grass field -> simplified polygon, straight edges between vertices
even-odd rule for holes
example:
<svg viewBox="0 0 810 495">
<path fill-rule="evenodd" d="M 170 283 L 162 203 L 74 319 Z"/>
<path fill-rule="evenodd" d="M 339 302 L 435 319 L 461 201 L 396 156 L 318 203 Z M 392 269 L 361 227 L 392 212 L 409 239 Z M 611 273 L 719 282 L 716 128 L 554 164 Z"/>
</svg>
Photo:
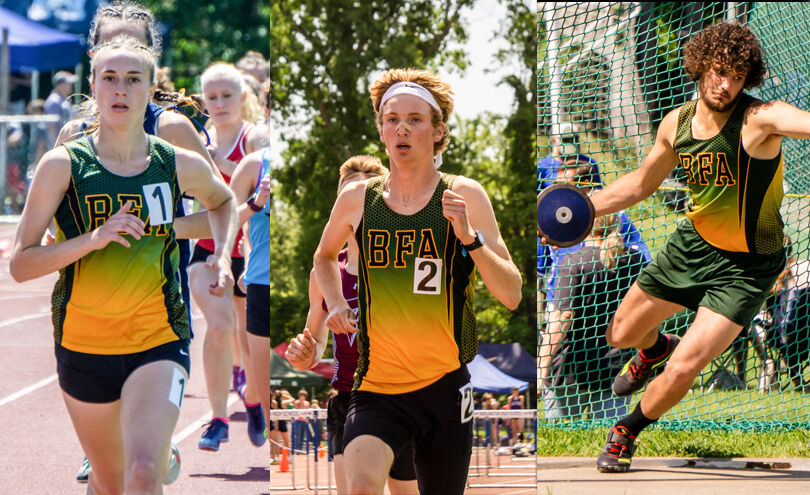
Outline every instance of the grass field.
<svg viewBox="0 0 810 495">
<path fill-rule="evenodd" d="M 804 429 L 770 432 L 699 430 L 695 431 L 673 431 L 652 427 L 641 434 L 637 442 L 638 448 L 635 457 L 687 457 L 710 458 L 741 457 L 806 457 L 810 451 L 810 430 Z M 607 427 L 575 430 L 541 427 L 538 430 L 538 456 L 543 457 L 570 456 L 598 456 L 604 446 L 607 434 Z"/>
</svg>

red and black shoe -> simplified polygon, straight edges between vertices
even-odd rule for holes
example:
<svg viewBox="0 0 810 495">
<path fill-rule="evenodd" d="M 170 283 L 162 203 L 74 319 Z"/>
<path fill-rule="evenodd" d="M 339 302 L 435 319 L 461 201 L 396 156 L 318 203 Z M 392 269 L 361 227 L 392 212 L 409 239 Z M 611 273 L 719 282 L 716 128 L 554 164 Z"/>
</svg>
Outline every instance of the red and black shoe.
<svg viewBox="0 0 810 495">
<path fill-rule="evenodd" d="M 672 354 L 674 350 L 680 342 L 680 338 L 676 335 L 666 334 L 667 342 L 667 348 L 665 353 L 660 357 L 648 359 L 644 356 L 642 351 L 637 351 L 633 357 L 625 363 L 621 371 L 614 380 L 612 387 L 613 393 L 617 396 L 621 397 L 631 395 L 641 389 L 645 385 L 657 368 L 665 364 Z"/>
<path fill-rule="evenodd" d="M 597 469 L 601 472 L 627 472 L 630 467 L 632 457 L 636 449 L 635 442 L 636 437 L 631 434 L 625 426 L 613 426 L 610 431 L 604 448 L 597 460 Z"/>
</svg>

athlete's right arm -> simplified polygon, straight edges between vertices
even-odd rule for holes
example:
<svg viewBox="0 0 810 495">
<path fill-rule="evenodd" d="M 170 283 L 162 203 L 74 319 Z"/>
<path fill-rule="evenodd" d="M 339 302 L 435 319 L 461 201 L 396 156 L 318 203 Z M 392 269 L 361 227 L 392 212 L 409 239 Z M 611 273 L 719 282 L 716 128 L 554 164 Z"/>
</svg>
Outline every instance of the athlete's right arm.
<svg viewBox="0 0 810 495">
<path fill-rule="evenodd" d="M 315 279 L 315 273 L 314 268 L 310 273 L 309 296 L 310 307 L 308 312 L 304 331 L 292 339 L 285 355 L 289 362 L 300 370 L 310 369 L 318 363 L 322 357 L 328 341 L 328 331 L 325 323 L 327 315 L 322 306 L 323 297 Z"/>
<path fill-rule="evenodd" d="M 326 321 L 326 326 L 336 333 L 347 333 L 356 332 L 354 313 L 351 309 L 343 296 L 338 259 L 339 253 L 351 236 L 363 213 L 366 181 L 352 183 L 345 187 L 336 200 L 328 222 L 325 227 L 320 241 L 313 258 L 313 266 L 315 273 L 315 277 L 330 311 Z"/>
<path fill-rule="evenodd" d="M 640 167 L 618 178 L 604 189 L 593 194 L 591 198 L 595 211 L 595 217 L 619 211 L 637 203 L 651 195 L 658 187 L 677 164 L 677 157 L 674 150 L 674 143 L 677 127 L 679 108 L 675 108 L 663 119 L 659 127 L 655 142 L 651 150 L 644 159 Z"/>
<path fill-rule="evenodd" d="M 15 281 L 22 282 L 46 275 L 65 267 L 93 251 L 103 248 L 111 242 L 117 242 L 129 248 L 129 243 L 121 234 L 128 234 L 139 240 L 144 233 L 144 223 L 137 217 L 127 213 L 132 203 L 127 202 L 120 210 L 109 218 L 101 227 L 63 242 L 46 245 L 41 245 L 41 240 L 67 190 L 70 181 L 71 161 L 66 149 L 60 146 L 44 154 L 36 169 L 18 227 L 10 261 L 10 272 Z"/>
</svg>

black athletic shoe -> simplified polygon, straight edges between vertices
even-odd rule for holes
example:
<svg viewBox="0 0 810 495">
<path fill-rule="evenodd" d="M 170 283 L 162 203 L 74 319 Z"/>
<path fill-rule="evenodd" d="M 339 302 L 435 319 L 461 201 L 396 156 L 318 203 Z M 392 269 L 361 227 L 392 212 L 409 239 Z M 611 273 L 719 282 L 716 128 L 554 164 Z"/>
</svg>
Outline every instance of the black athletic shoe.
<svg viewBox="0 0 810 495">
<path fill-rule="evenodd" d="M 612 387 L 613 393 L 617 396 L 621 397 L 630 395 L 643 388 L 656 369 L 664 364 L 670 357 L 673 351 L 680 342 L 680 338 L 674 335 L 667 334 L 667 350 L 662 356 L 654 359 L 646 359 L 642 357 L 641 351 L 637 351 L 633 357 L 624 365 L 621 371 L 614 380 Z"/>
<path fill-rule="evenodd" d="M 601 472 L 627 472 L 630 467 L 632 457 L 636 449 L 634 442 L 636 437 L 631 434 L 624 426 L 613 426 L 610 431 L 604 448 L 597 460 L 597 469 Z"/>
</svg>

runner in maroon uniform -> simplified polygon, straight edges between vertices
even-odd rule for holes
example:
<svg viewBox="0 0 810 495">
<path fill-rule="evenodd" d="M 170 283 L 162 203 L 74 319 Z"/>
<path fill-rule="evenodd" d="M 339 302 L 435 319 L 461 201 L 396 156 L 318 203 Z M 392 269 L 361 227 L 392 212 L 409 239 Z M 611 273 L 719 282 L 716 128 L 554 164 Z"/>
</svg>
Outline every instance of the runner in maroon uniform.
<svg viewBox="0 0 810 495">
<path fill-rule="evenodd" d="M 330 453 L 334 461 L 338 495 L 348 494 L 346 471 L 343 461 L 343 432 L 354 382 L 354 375 L 359 355 L 355 333 L 347 334 L 333 334 L 334 370 L 332 386 L 339 393 L 328 401 L 327 426 L 330 439 Z M 292 340 L 285 356 L 293 365 L 302 370 L 311 368 L 320 361 L 328 339 L 325 323 L 328 311 L 317 283 L 311 273 L 309 291 L 310 305 L 306 329 Z M 395 460 L 389 473 L 388 482 L 389 490 L 393 495 L 414 493 L 418 491 L 413 460 L 413 448 L 409 445 Z M 358 311 L 357 272 L 358 248 L 354 238 L 350 238 L 347 248 L 340 252 L 339 259 L 343 295 L 355 315 Z M 346 161 L 341 167 L 338 192 L 349 183 L 388 173 L 377 157 L 355 156 Z"/>
</svg>

